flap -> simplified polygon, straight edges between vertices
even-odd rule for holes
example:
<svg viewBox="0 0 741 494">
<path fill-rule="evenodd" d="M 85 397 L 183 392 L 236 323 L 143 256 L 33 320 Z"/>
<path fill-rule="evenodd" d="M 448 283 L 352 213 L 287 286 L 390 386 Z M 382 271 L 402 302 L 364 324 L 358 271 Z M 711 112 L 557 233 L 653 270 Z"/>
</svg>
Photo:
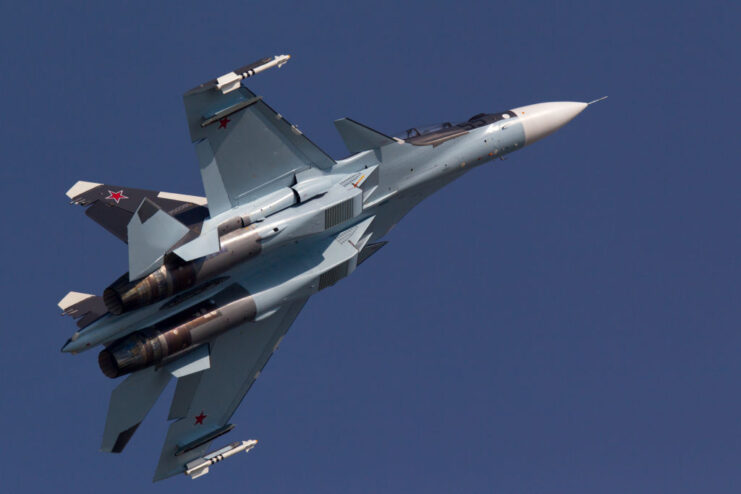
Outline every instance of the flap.
<svg viewBox="0 0 741 494">
<path fill-rule="evenodd" d="M 105 452 L 120 453 L 123 449 L 166 386 L 170 379 L 170 373 L 157 371 L 153 366 L 132 374 L 114 389 L 110 401 L 101 450 Z"/>
<path fill-rule="evenodd" d="M 206 370 L 210 368 L 210 357 L 209 346 L 205 344 L 189 352 L 181 357 L 165 366 L 166 370 L 172 374 L 175 378 L 180 378 Z"/>
</svg>

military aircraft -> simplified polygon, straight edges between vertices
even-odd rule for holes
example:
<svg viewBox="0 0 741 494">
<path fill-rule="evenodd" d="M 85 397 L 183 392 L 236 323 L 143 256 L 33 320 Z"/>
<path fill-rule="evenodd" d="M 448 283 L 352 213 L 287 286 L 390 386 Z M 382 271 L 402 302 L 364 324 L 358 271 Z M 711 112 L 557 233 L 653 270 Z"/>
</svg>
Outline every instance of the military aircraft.
<svg viewBox="0 0 741 494">
<path fill-rule="evenodd" d="M 206 198 L 79 181 L 66 192 L 72 203 L 84 206 L 89 217 L 128 244 L 128 271 L 104 290 L 102 296 L 70 292 L 58 303 L 64 314 L 76 317 L 79 330 L 63 345 L 62 352 L 78 353 L 103 344 L 98 359 L 102 373 L 111 378 L 129 375 L 112 392 L 101 450 L 120 454 L 171 378 L 178 380 L 168 416 L 171 422 L 153 481 L 183 472 L 194 478 L 205 474 L 213 463 L 254 447 L 257 441 L 237 441 L 208 454 L 210 443 L 235 428 L 229 420 L 309 298 L 343 279 L 387 243 L 379 240 L 418 202 L 471 169 L 522 148 L 554 132 L 581 113 L 590 103 L 572 102 L 546 102 L 494 113 L 480 113 L 463 122 L 448 122 L 425 128 L 412 128 L 394 138 L 345 117 L 333 122 L 352 155 L 336 162 L 241 82 L 269 68 L 284 65 L 291 57 L 282 55 L 259 60 L 196 87 L 183 95 L 188 126 L 195 148 Z"/>
</svg>

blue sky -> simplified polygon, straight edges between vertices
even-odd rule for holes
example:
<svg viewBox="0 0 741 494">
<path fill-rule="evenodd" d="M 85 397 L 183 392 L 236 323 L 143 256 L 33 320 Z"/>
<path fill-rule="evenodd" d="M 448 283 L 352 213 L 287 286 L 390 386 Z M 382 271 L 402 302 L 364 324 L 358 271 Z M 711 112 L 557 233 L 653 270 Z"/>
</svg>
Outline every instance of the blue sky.
<svg viewBox="0 0 741 494">
<path fill-rule="evenodd" d="M 741 400 L 738 391 L 741 345 L 738 119 L 739 111 L 739 7 L 732 2 L 436 2 L 290 3 L 210 2 L 91 4 L 23 2 L 2 9 L 3 164 L 0 191 L 6 213 L 3 258 L 1 375 L 4 430 L 0 477 L 4 492 L 196 492 L 235 489 L 259 493 L 642 492 L 738 492 L 741 487 Z M 249 455 L 228 461 L 197 482 L 180 477 L 154 485 L 150 482 L 165 434 L 169 387 L 121 456 L 98 453 L 112 381 L 100 374 L 95 351 L 72 357 L 58 351 L 75 326 L 59 316 L 56 303 L 68 290 L 99 292 L 126 269 L 126 247 L 68 203 L 64 193 L 77 179 L 194 194 L 203 193 L 180 99 L 186 89 L 252 60 L 281 52 L 294 56 L 287 66 L 254 79 L 249 86 L 337 159 L 347 154 L 331 122 L 345 115 L 386 132 L 549 100 L 587 100 L 610 95 L 551 138 L 467 175 L 421 204 L 388 237 L 390 244 L 346 281 L 312 299 L 234 417 L 233 439 L 260 438 L 260 445 Z"/>
</svg>

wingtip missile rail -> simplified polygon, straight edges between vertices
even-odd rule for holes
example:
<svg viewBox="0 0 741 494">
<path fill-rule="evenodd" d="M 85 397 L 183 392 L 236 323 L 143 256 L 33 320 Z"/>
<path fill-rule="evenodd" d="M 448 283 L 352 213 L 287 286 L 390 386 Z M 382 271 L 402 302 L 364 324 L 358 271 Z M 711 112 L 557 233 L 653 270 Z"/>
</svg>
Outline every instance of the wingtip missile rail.
<svg viewBox="0 0 741 494">
<path fill-rule="evenodd" d="M 186 464 L 184 473 L 192 479 L 200 477 L 209 473 L 209 467 L 242 451 L 249 452 L 257 445 L 258 441 L 253 439 L 253 440 L 235 442 L 228 445 L 207 455 L 198 458 Z"/>
</svg>

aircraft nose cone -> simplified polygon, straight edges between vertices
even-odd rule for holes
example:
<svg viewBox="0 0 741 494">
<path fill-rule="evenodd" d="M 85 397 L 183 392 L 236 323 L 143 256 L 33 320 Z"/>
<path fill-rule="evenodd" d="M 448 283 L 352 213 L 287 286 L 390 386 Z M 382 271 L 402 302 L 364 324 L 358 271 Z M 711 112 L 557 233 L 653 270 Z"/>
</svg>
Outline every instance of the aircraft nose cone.
<svg viewBox="0 0 741 494">
<path fill-rule="evenodd" d="M 519 118 L 523 125 L 525 136 L 525 145 L 528 145 L 551 134 L 568 123 L 586 108 L 589 104 L 581 102 L 546 102 L 537 104 L 520 107 L 512 110 Z"/>
</svg>

